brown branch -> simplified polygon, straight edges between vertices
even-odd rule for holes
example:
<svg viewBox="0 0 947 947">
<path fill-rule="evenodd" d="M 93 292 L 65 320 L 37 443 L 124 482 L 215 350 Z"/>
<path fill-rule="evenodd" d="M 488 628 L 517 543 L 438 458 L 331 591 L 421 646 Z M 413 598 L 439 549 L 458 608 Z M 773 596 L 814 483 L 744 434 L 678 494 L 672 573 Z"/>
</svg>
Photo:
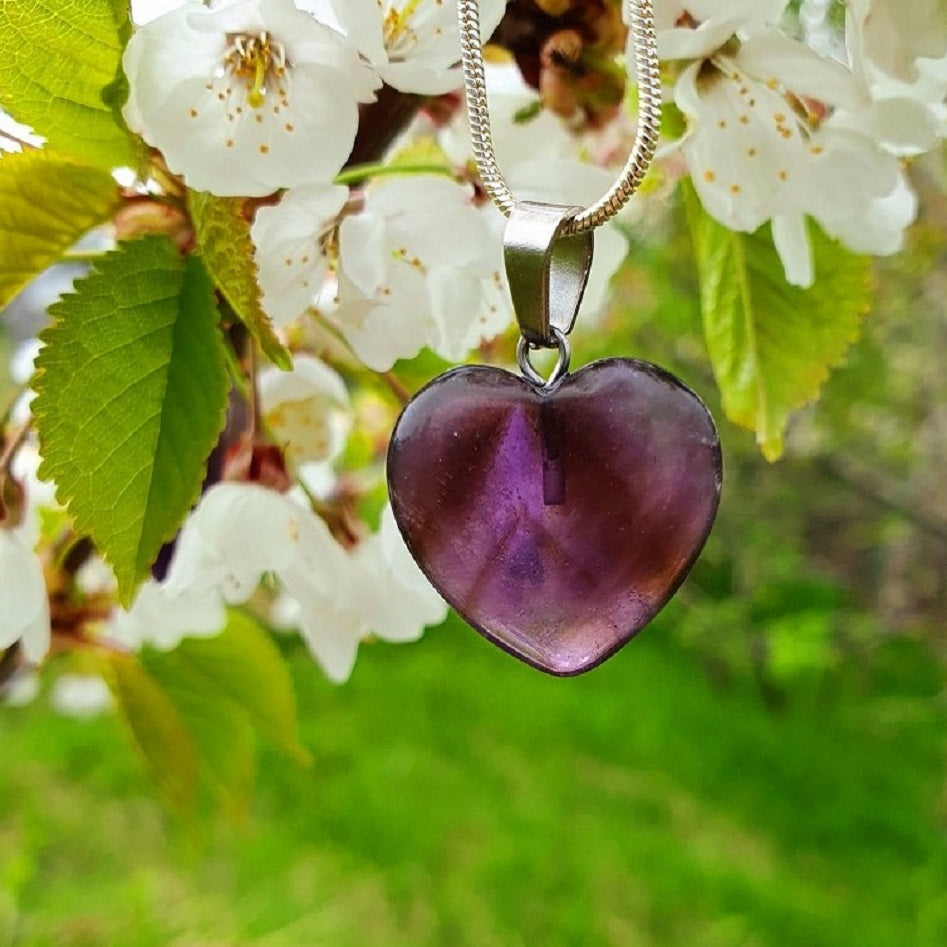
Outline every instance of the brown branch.
<svg viewBox="0 0 947 947">
<path fill-rule="evenodd" d="M 0 450 L 0 472 L 6 471 L 11 463 L 17 451 L 26 439 L 32 427 L 32 418 L 29 418 L 20 424 L 3 444 L 2 450 Z"/>
<path fill-rule="evenodd" d="M 20 645 L 18 641 L 0 653 L 0 689 L 11 680 L 20 667 Z"/>
<path fill-rule="evenodd" d="M 376 101 L 360 107 L 359 127 L 353 147 L 345 167 L 376 162 L 382 160 L 394 142 L 407 128 L 421 107 L 428 99 L 424 96 L 401 92 L 384 84 L 378 91 Z"/>
<path fill-rule="evenodd" d="M 407 388 L 391 371 L 386 372 L 379 372 L 378 376 L 392 392 L 398 400 L 404 407 L 412 398 L 411 392 Z"/>
</svg>

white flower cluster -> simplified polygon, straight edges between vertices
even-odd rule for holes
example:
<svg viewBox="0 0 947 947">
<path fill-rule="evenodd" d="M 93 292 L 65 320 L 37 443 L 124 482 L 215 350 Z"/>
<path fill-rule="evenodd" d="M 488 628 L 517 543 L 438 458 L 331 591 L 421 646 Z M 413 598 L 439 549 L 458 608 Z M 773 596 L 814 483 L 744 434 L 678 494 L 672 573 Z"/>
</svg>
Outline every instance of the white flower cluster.
<svg viewBox="0 0 947 947">
<path fill-rule="evenodd" d="M 432 95 L 457 89 L 462 83 L 458 27 L 453 3 L 437 0 L 228 0 L 208 5 L 194 1 L 174 4 L 152 20 L 146 2 L 135 5 L 141 26 L 131 38 L 123 61 L 131 89 L 124 116 L 130 127 L 161 152 L 167 165 L 193 188 L 224 196 L 261 197 L 280 192 L 279 203 L 258 210 L 252 232 L 265 308 L 277 327 L 284 328 L 318 303 L 360 359 L 370 367 L 381 371 L 427 347 L 452 361 L 463 357 L 483 339 L 494 336 L 510 322 L 510 309 L 504 294 L 500 249 L 485 212 L 475 205 L 473 187 L 430 175 L 369 187 L 356 193 L 332 182 L 351 154 L 359 122 L 359 106 L 372 102 L 382 83 L 403 92 Z M 493 31 L 505 8 L 503 0 L 484 0 L 484 32 Z"/>
<path fill-rule="evenodd" d="M 944 100 L 947 89 L 947 22 L 940 0 L 896 4 L 894 0 L 854 0 L 849 4 L 845 43 L 823 42 L 829 2 L 804 2 L 801 17 L 813 45 L 780 30 L 789 0 L 657 0 L 658 51 L 661 58 L 684 63 L 673 90 L 673 99 L 688 121 L 686 133 L 674 146 L 682 155 L 704 206 L 712 216 L 732 230 L 752 232 L 768 220 L 789 282 L 805 287 L 814 282 L 813 264 L 805 223 L 807 215 L 854 251 L 882 255 L 902 248 L 904 229 L 915 219 L 916 201 L 899 159 L 931 149 L 946 132 Z"/>
<path fill-rule="evenodd" d="M 122 644 L 135 647 L 145 642 L 172 649 L 184 635 L 216 634 L 225 622 L 224 605 L 245 603 L 254 593 L 265 575 L 277 580 L 280 599 L 273 618 L 298 630 L 331 681 L 342 682 L 351 674 L 360 641 L 372 634 L 385 641 L 401 642 L 419 639 L 425 626 L 442 622 L 448 607 L 429 586 L 405 547 L 389 510 L 384 511 L 380 531 L 359 543 L 351 553 L 335 540 L 323 520 L 314 514 L 305 498 L 281 494 L 254 484 L 224 483 L 208 490 L 182 530 L 166 583 L 147 582 L 130 611 L 116 613 L 110 634 Z"/>
<path fill-rule="evenodd" d="M 384 84 L 403 92 L 433 95 L 460 88 L 458 31 L 453 0 L 136 0 L 132 7 L 141 25 L 128 44 L 124 64 L 131 88 L 125 118 L 194 189 L 255 198 L 280 193 L 279 203 L 260 209 L 252 230 L 265 306 L 278 328 L 287 326 L 317 306 L 366 365 L 381 371 L 427 347 L 454 361 L 510 323 L 511 311 L 504 284 L 497 220 L 491 210 L 475 207 L 471 187 L 431 176 L 401 178 L 355 191 L 332 182 L 352 152 L 360 111 Z M 806 0 L 799 9 L 804 36 L 786 33 L 788 0 L 654 0 L 659 55 L 677 67 L 671 97 L 687 120 L 686 132 L 663 150 L 665 160 L 680 155 L 708 212 L 728 228 L 750 232 L 769 221 L 789 282 L 806 287 L 814 278 L 806 217 L 859 253 L 886 254 L 899 249 L 917 208 L 901 159 L 930 149 L 946 134 L 947 46 L 941 0 L 914 1 L 909 17 L 893 0 L 849 0 L 843 41 L 824 27 L 832 5 L 828 0 Z M 587 203 L 600 195 L 614 173 L 577 160 L 580 147 L 592 152 L 550 114 L 519 125 L 514 117 L 531 96 L 508 69 L 490 69 L 495 138 L 509 181 L 523 198 Z M 624 241 L 608 228 L 600 234 L 594 286 L 606 283 L 623 254 Z M 456 123 L 439 132 L 442 147 L 459 163 L 470 157 Z M 482 33 L 489 36 L 504 12 L 504 0 L 482 0 Z"/>
</svg>

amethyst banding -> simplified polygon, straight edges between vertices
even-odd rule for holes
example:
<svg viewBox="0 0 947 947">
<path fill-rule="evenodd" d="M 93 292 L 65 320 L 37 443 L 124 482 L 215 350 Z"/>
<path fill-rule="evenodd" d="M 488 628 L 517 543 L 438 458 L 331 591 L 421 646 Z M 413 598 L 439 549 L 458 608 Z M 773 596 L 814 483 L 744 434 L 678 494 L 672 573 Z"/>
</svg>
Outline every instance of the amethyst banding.
<svg viewBox="0 0 947 947">
<path fill-rule="evenodd" d="M 669 601 L 697 557 L 712 527 L 721 488 L 721 455 L 714 423 L 700 399 L 677 379 L 656 366 L 632 359 L 612 358 L 593 363 L 546 391 L 500 368 L 464 366 L 437 377 L 407 405 L 394 430 L 388 456 L 388 484 L 395 517 L 414 559 L 450 605 L 483 635 L 518 658 L 550 674 L 568 676 L 591 669 L 619 649 Z"/>
</svg>

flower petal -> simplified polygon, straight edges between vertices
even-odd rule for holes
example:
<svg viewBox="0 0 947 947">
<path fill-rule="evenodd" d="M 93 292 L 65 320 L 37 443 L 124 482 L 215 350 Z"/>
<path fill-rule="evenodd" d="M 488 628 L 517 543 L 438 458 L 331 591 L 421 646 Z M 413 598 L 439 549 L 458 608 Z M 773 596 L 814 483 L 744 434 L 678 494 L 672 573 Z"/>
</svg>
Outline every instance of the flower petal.
<svg viewBox="0 0 947 947">
<path fill-rule="evenodd" d="M 366 627 L 383 640 L 394 642 L 414 641 L 421 637 L 426 627 L 439 624 L 447 617 L 448 606 L 428 582 L 411 556 L 396 525 L 390 507 L 386 505 L 382 515 L 379 531 L 361 543 L 355 553 L 355 562 L 362 576 L 362 585 L 365 593 L 360 603 Z"/>
<path fill-rule="evenodd" d="M 95 717 L 112 707 L 112 697 L 108 686 L 101 676 L 93 675 L 66 673 L 57 678 L 52 687 L 50 698 L 53 708 L 62 715 L 86 720 Z"/>
<path fill-rule="evenodd" d="M 783 265 L 785 276 L 788 283 L 803 288 L 809 288 L 814 282 L 814 271 L 811 246 L 806 227 L 806 218 L 801 214 L 783 214 L 772 217 L 772 236 L 775 248 Z"/>
<path fill-rule="evenodd" d="M 277 492 L 253 484 L 221 483 L 210 488 L 182 528 L 165 587 L 173 594 L 180 595 L 192 589 L 217 589 L 230 604 L 245 601 L 254 591 L 264 573 L 288 568 L 297 556 L 302 522 L 310 513 Z"/>
<path fill-rule="evenodd" d="M 261 413 L 277 443 L 281 445 L 288 461 L 295 467 L 305 462 L 329 460 L 342 449 L 351 424 L 348 392 L 340 375 L 322 361 L 301 353 L 295 357 L 292 371 L 286 372 L 271 368 L 260 371 L 258 385 Z"/>
<path fill-rule="evenodd" d="M 358 124 L 357 102 L 371 99 L 377 79 L 340 35 L 296 8 L 290 0 L 243 0 L 209 8 L 193 1 L 141 27 L 128 42 L 123 62 L 131 91 L 123 114 L 130 127 L 163 153 L 169 169 L 184 176 L 191 187 L 221 195 L 262 196 L 281 188 L 330 181 L 348 157 Z"/>
<path fill-rule="evenodd" d="M 33 550 L 16 532 L 0 528 L 0 649 L 5 649 L 20 640 L 26 660 L 36 664 L 44 658 L 50 645 L 50 619 L 47 592 L 41 564 Z"/>
<path fill-rule="evenodd" d="M 850 69 L 837 61 L 819 55 L 808 47 L 776 30 L 766 30 L 751 37 L 742 44 L 733 59 L 737 68 L 762 83 L 781 86 L 800 96 L 805 96 L 833 106 L 857 110 L 869 106 L 869 99 Z"/>
<path fill-rule="evenodd" d="M 361 360 L 376 370 L 386 370 L 398 359 L 414 356 L 425 345 L 453 358 L 462 357 L 464 345 L 476 344 L 501 310 L 498 283 L 499 245 L 484 214 L 472 205 L 470 189 L 440 177 L 417 176 L 369 189 L 362 214 L 344 219 L 339 229 L 340 266 L 339 279 L 339 305 L 331 317 Z"/>
<path fill-rule="evenodd" d="M 333 0 L 333 10 L 340 29 L 375 68 L 387 84 L 403 92 L 438 96 L 463 85 L 463 74 L 457 66 L 461 56 L 455 4 L 437 0 Z M 498 25 L 506 6 L 505 0 L 484 0 L 480 5 L 481 35 L 485 41 Z"/>
<path fill-rule="evenodd" d="M 323 252 L 322 239 L 335 228 L 337 218 L 349 197 L 348 188 L 329 184 L 315 184 L 288 190 L 277 205 L 260 207 L 257 212 L 251 230 L 264 309 L 277 326 L 283 326 L 304 313 L 312 304 L 328 272 L 329 263 Z"/>
<path fill-rule="evenodd" d="M 204 637 L 219 634 L 226 622 L 226 613 L 221 595 L 197 581 L 193 587 L 179 590 L 149 580 L 142 585 L 130 609 L 116 609 L 111 616 L 108 632 L 109 637 L 130 648 L 137 649 L 146 643 L 161 650 L 172 650 L 186 637 Z"/>
<path fill-rule="evenodd" d="M 788 0 L 660 0 L 655 5 L 655 20 L 659 56 L 663 59 L 704 59 L 716 52 L 734 35 L 746 37 L 765 27 L 778 24 L 788 4 Z"/>
</svg>

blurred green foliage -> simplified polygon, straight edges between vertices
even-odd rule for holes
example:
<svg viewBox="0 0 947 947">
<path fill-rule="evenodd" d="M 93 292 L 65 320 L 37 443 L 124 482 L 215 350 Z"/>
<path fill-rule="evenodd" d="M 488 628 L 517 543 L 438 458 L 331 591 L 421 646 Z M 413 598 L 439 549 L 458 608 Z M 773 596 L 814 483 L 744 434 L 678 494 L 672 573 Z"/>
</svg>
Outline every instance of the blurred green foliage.
<svg viewBox="0 0 947 947">
<path fill-rule="evenodd" d="M 947 937 L 947 849 L 944 842 L 943 754 L 944 710 L 936 671 L 918 644 L 892 639 L 866 664 L 835 669 L 817 702 L 790 700 L 780 713 L 766 710 L 752 682 L 737 677 L 721 689 L 673 639 L 701 613 L 680 603 L 610 663 L 581 679 L 551 680 L 508 658 L 453 621 L 416 647 L 367 646 L 349 686 L 333 689 L 300 651 L 291 657 L 302 714 L 302 738 L 317 762 L 307 771 L 274 752 L 265 758 L 251 815 L 243 824 L 211 820 L 197 838 L 161 809 L 113 718 L 87 722 L 53 717 L 40 706 L 4 712 L 0 777 L 0 924 L 13 944 L 514 945 L 839 945 L 939 947 Z"/>
</svg>

